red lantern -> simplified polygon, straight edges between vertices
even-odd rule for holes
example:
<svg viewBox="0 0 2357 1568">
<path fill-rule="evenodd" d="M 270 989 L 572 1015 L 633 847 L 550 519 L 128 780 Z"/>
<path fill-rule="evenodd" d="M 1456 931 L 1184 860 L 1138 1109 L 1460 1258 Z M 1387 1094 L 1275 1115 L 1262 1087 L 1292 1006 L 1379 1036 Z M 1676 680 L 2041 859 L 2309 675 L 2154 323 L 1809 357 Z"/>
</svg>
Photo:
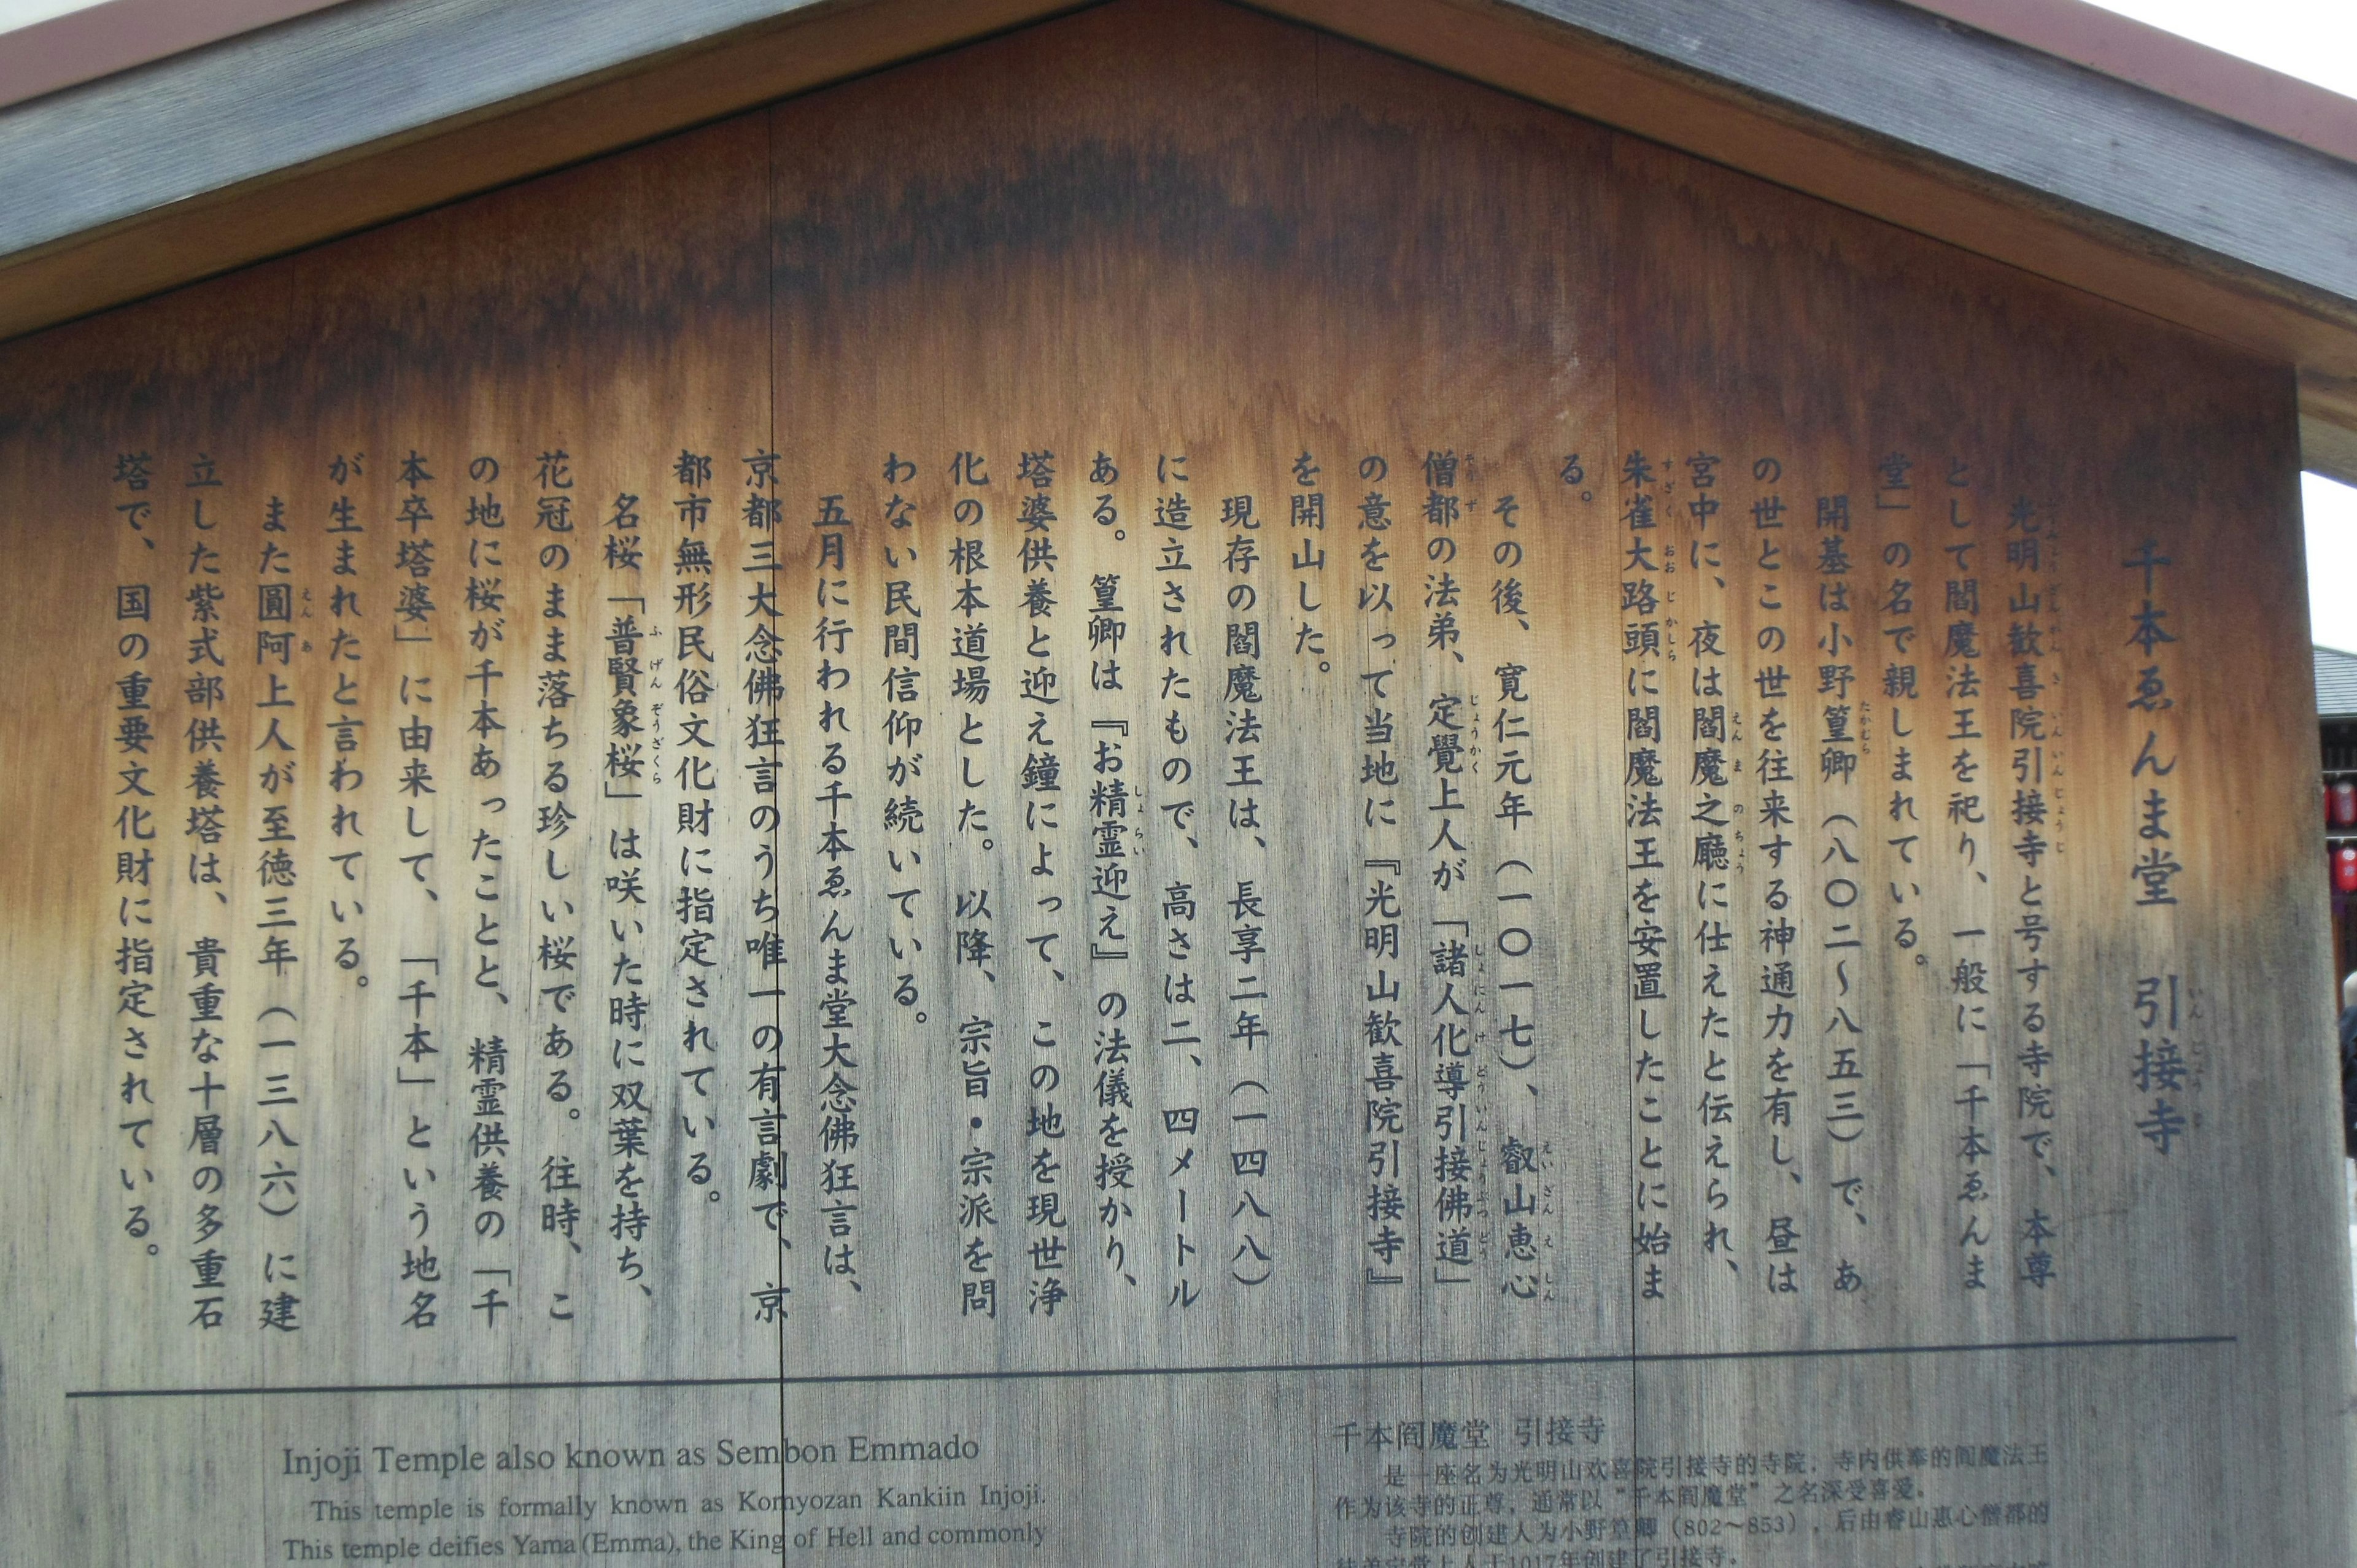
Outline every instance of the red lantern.
<svg viewBox="0 0 2357 1568">
<path fill-rule="evenodd" d="M 2331 855 L 2331 869 L 2332 884 L 2335 891 L 2342 893 L 2357 893 L 2357 845 L 2342 844 L 2333 850 Z"/>
<path fill-rule="evenodd" d="M 2332 826 L 2339 828 L 2357 827 L 2357 783 L 2344 779 L 2330 785 L 2328 820 Z"/>
</svg>

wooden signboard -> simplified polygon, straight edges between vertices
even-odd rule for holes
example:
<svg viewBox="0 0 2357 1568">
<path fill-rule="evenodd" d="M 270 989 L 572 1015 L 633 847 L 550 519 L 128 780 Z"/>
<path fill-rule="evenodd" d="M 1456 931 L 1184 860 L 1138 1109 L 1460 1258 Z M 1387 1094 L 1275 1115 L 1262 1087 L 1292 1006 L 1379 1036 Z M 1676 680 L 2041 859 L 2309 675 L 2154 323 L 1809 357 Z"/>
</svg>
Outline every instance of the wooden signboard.
<svg viewBox="0 0 2357 1568">
<path fill-rule="evenodd" d="M 2173 328 L 1627 136 L 1234 8 L 1135 0 L 740 117 L 0 348 L 0 642 L 15 688 L 1 714 L 1 1503 L 10 1562 L 276 1563 L 498 1559 L 1383 1565 L 2182 1564 L 2345 1559 L 2352 1336 L 2339 1208 L 2289 373 Z"/>
</svg>

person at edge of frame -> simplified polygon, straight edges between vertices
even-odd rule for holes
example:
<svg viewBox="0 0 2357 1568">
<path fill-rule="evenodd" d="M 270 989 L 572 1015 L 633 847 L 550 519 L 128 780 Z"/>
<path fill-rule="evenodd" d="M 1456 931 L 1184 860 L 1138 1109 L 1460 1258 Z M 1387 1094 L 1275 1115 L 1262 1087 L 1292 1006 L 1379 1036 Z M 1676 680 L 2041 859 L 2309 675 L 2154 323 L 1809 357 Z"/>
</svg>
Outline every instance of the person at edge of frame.
<svg viewBox="0 0 2357 1568">
<path fill-rule="evenodd" d="M 2345 976 L 2341 985 L 2342 1008 L 2338 1023 L 2344 1149 L 2347 1155 L 2357 1158 L 2357 970 Z"/>
</svg>

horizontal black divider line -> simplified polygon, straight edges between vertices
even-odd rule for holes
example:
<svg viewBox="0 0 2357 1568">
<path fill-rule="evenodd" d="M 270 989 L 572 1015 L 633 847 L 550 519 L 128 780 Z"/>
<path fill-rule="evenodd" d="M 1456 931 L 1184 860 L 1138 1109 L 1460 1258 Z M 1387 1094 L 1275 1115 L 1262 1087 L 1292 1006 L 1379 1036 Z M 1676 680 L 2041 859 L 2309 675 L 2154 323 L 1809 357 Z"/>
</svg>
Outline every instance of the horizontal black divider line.
<svg viewBox="0 0 2357 1568">
<path fill-rule="evenodd" d="M 435 1393 L 474 1393 L 896 1384 L 1442 1371 L 1598 1366 L 1790 1360 L 1870 1357 L 2214 1346 L 2238 1343 L 2238 1335 L 2203 1335 L 1783 1349 L 1607 1353 L 1581 1355 L 1158 1367 L 989 1369 L 967 1371 L 856 1373 L 662 1379 L 77 1390 L 65 1394 L 69 1400 Z"/>
</svg>

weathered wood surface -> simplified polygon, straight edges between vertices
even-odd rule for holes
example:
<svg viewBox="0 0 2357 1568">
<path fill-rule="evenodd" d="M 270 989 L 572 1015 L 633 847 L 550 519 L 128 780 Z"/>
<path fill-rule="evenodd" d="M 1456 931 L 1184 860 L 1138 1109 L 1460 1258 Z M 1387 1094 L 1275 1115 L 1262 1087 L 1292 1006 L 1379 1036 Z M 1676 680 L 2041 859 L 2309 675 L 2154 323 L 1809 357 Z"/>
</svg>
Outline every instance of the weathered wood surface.
<svg viewBox="0 0 2357 1568">
<path fill-rule="evenodd" d="M 0 1509 L 27 1560 L 281 1562 L 664 1548 L 698 1560 L 1619 1563 L 2201 1563 L 2345 1557 L 2351 1335 L 2332 1117 L 2287 371 L 1683 156 L 1241 11 L 1115 5 L 710 127 L 11 346 L 0 385 L 0 521 L 17 581 L 0 618 L 21 696 L 5 711 L 5 1283 Z"/>
<path fill-rule="evenodd" d="M 1383 0 L 1284 0 L 1268 10 L 1612 125 L 2055 279 L 2298 367 L 2306 466 L 2346 478 L 2357 474 L 2357 354 L 2346 292 L 2348 182 L 2331 158 L 2027 49 L 1880 0 L 1783 0 L 1715 8 L 1703 27 L 1674 7 Z M 1052 14 L 1052 0 L 848 0 L 823 6 L 708 0 L 651 10 L 604 0 L 415 5 L 351 1 L 334 11 L 0 112 L 0 184 L 16 199 L 0 210 L 0 335 L 22 334 Z"/>
</svg>

